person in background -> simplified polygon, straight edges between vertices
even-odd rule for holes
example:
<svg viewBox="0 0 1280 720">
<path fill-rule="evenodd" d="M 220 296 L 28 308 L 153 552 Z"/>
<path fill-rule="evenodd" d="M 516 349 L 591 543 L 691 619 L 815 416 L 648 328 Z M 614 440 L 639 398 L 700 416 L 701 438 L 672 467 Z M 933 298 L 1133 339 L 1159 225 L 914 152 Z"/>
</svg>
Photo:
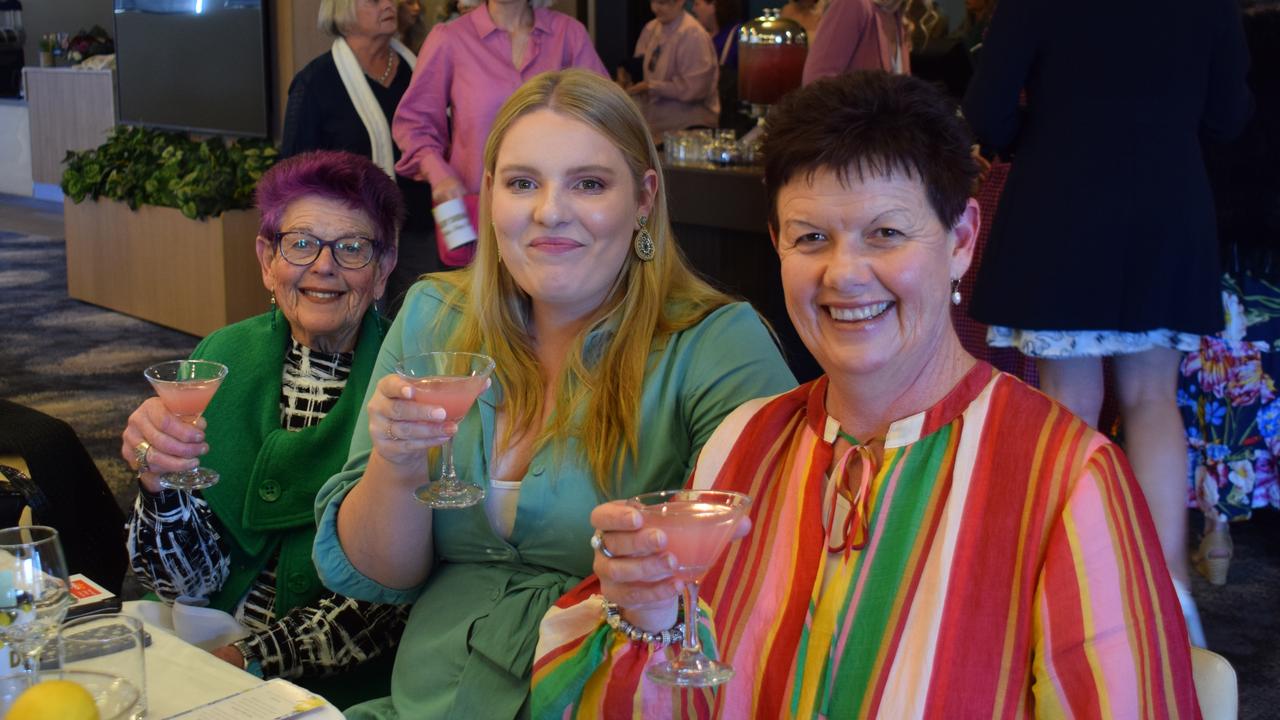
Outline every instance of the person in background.
<svg viewBox="0 0 1280 720">
<path fill-rule="evenodd" d="M 1189 587 L 1187 552 L 1187 439 L 1175 396 L 1181 352 L 1200 348 L 1200 337 L 1223 329 L 1220 269 L 1213 202 L 1200 140 L 1231 140 L 1244 128 L 1253 107 L 1247 84 L 1248 54 L 1237 0 L 1170 0 L 1153 17 L 1150 8 L 1124 4 L 1109 7 L 1108 31 L 1081 35 L 1066 28 L 1091 24 L 1097 17 L 1079 5 L 1055 5 L 1051 18 L 1042 0 L 1000 0 L 987 33 L 983 56 L 967 92 L 963 110 L 982 144 L 1013 160 L 975 287 L 971 315 L 989 326 L 987 342 L 995 347 L 1014 347 L 1036 359 L 1041 388 L 1091 425 L 1098 424 L 1104 393 L 1102 357 L 1112 357 L 1125 447 L 1150 509 L 1196 645 L 1205 644 Z M 1157 32 L 1133 36 L 1119 30 L 1152 23 Z"/>
<path fill-rule="evenodd" d="M 482 150 L 498 108 L 523 83 L 541 72 L 577 66 L 608 76 L 584 27 L 579 21 L 546 8 L 550 0 L 490 0 L 455 21 L 435 26 L 422 47 L 420 72 L 416 72 L 394 117 L 391 130 L 403 154 L 395 168 L 403 176 L 430 183 L 433 205 L 479 192 L 483 175 Z M 475 251 L 474 242 L 453 250 L 440 242 L 441 260 L 447 266 L 467 265 Z"/>
<path fill-rule="evenodd" d="M 790 0 L 781 8 L 780 16 L 797 22 L 803 27 L 806 33 L 808 42 L 812 43 L 815 39 L 822 15 L 822 8 L 819 0 Z"/>
<path fill-rule="evenodd" d="M 229 367 L 226 378 L 195 427 L 182 421 L 155 396 L 144 401 L 130 417 L 122 438 L 122 456 L 137 471 L 140 488 L 127 527 L 130 566 L 143 585 L 167 603 L 201 604 L 228 613 L 245 628 L 245 638 L 212 652 L 226 662 L 264 677 L 286 677 L 318 692 L 339 707 L 386 693 L 393 651 L 408 615 L 405 607 L 356 601 L 323 588 L 310 555 L 316 523 L 311 510 L 318 489 L 342 464 L 387 324 L 372 308 L 397 260 L 397 235 L 404 211 L 399 189 L 386 172 L 361 155 L 319 150 L 282 160 L 263 175 L 255 192 L 262 219 L 256 243 L 264 284 L 272 297 L 271 311 L 215 331 L 198 345 L 191 358 L 218 361 Z M 198 462 L 221 473 L 219 483 L 196 493 L 162 488 L 158 475 L 191 469 Z"/>
<path fill-rule="evenodd" d="M 910 74 L 910 50 L 904 12 L 908 0 L 831 0 L 822 16 L 816 39 L 811 39 L 803 73 L 803 84 L 809 84 L 819 79 L 857 70 L 877 69 L 902 74 Z"/>
<path fill-rule="evenodd" d="M 720 102 L 720 115 L 718 124 L 720 128 L 732 128 L 745 133 L 752 125 L 752 120 L 741 110 L 738 98 L 738 35 L 742 19 L 741 0 L 693 0 L 691 8 L 694 16 L 706 31 L 711 35 L 719 65 L 717 89 Z"/>
<path fill-rule="evenodd" d="M 678 620 L 675 542 L 624 501 L 605 502 L 593 511 L 596 580 L 574 589 L 544 618 L 534 675 L 533 718 L 608 717 L 613 708 L 644 708 L 644 717 L 795 718 L 1048 717 L 1199 718 L 1186 631 L 1142 494 L 1117 446 L 1050 398 L 965 353 L 949 314 L 959 281 L 969 267 L 979 227 L 978 206 L 969 194 L 978 170 L 957 104 L 921 78 L 862 70 L 815 83 L 785 96 L 768 117 L 764 150 L 770 233 L 777 250 L 788 315 L 826 375 L 795 390 L 746 403 L 727 418 L 703 448 L 690 485 L 741 492 L 751 497 L 748 535 L 728 548 L 700 584 L 708 642 L 736 673 L 715 691 L 677 691 L 647 679 L 644 670 L 669 652 L 625 632 L 632 629 L 661 636 Z"/>
<path fill-rule="evenodd" d="M 636 107 L 615 84 L 591 72 L 575 69 L 538 75 L 514 94 L 498 113 L 485 152 L 481 234 L 476 261 L 463 271 L 433 275 L 415 286 L 383 345 L 346 469 L 332 479 L 318 498 L 316 556 L 327 586 L 371 601 L 415 604 L 396 661 L 391 698 L 348 710 L 347 718 L 481 718 L 503 720 L 527 715 L 530 673 L 539 619 L 557 597 L 591 572 L 589 511 L 603 499 L 681 486 L 711 429 L 745 399 L 794 386 L 792 378 L 764 324 L 747 303 L 735 302 L 696 277 L 672 236 L 657 150 Z M 491 386 L 457 425 L 442 423 L 443 409 L 413 400 L 415 391 L 391 370 L 401 358 L 430 349 L 481 352 L 496 360 Z M 452 435 L 460 480 L 487 487 L 484 503 L 465 509 L 432 511 L 414 500 L 413 491 L 428 475 L 428 449 Z"/>
<path fill-rule="evenodd" d="M 655 16 L 641 31 L 634 53 L 643 79 L 636 83 L 630 69 L 620 72 L 619 77 L 624 87 L 640 106 L 652 134 L 659 140 L 664 132 L 694 127 L 717 127 L 721 108 L 718 92 L 719 63 L 710 35 L 684 8 L 683 0 L 650 0 L 650 7 Z"/>
<path fill-rule="evenodd" d="M 425 38 L 427 27 L 425 21 L 421 0 L 397 0 L 397 33 L 400 40 L 410 51 L 416 54 Z"/>
<path fill-rule="evenodd" d="M 423 182 L 395 174 L 395 165 L 402 155 L 392 140 L 390 121 L 410 85 L 416 57 L 398 38 L 398 11 L 394 0 L 321 0 L 317 27 L 335 37 L 330 51 L 315 58 L 296 74 L 290 85 L 281 141 L 282 159 L 315 150 L 343 150 L 368 157 L 397 181 L 408 210 L 399 249 L 399 263 L 389 283 L 388 301 L 395 305 L 418 274 L 437 269 L 430 204 L 430 188 Z"/>
</svg>

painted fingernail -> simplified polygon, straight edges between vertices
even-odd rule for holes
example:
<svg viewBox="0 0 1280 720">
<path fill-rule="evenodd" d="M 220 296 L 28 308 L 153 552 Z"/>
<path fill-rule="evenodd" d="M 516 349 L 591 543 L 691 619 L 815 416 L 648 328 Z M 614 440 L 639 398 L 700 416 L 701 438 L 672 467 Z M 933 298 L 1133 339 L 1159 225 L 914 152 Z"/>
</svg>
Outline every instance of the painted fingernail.
<svg viewBox="0 0 1280 720">
<path fill-rule="evenodd" d="M 446 411 L 442 408 L 433 408 L 429 413 L 429 418 L 438 421 L 446 419 Z"/>
</svg>

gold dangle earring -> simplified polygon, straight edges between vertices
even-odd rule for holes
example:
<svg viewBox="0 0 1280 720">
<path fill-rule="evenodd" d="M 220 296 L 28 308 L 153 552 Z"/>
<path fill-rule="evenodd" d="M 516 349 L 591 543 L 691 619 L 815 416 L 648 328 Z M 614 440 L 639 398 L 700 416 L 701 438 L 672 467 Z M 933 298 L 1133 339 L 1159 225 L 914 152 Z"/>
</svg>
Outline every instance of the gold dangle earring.
<svg viewBox="0 0 1280 720">
<path fill-rule="evenodd" d="M 277 303 L 273 290 L 270 295 L 270 306 L 269 310 L 271 313 L 271 329 L 274 330 L 276 326 L 277 308 Z"/>
<path fill-rule="evenodd" d="M 647 222 L 647 216 L 641 215 L 638 218 L 639 229 L 635 235 L 634 240 L 634 250 L 637 257 L 642 261 L 648 262 L 654 258 L 655 252 L 655 246 L 652 237 L 646 228 Z"/>
</svg>

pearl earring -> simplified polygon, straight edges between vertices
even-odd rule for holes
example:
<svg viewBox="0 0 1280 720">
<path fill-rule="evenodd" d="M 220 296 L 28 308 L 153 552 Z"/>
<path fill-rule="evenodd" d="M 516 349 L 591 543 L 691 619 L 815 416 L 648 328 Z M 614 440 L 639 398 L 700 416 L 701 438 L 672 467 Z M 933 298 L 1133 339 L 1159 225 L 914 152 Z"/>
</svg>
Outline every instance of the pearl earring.
<svg viewBox="0 0 1280 720">
<path fill-rule="evenodd" d="M 960 280 L 952 278 L 951 283 L 951 294 L 950 298 L 952 304 L 957 306 L 961 304 L 962 300 L 962 296 L 959 290 Z"/>
</svg>

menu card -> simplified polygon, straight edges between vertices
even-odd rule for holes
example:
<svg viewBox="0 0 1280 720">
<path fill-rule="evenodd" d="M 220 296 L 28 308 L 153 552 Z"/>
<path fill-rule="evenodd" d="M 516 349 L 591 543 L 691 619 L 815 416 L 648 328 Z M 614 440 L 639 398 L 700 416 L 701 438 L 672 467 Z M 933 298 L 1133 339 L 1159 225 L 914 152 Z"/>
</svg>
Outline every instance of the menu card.
<svg viewBox="0 0 1280 720">
<path fill-rule="evenodd" d="M 244 720 L 249 717 L 258 720 L 287 720 L 300 717 L 327 706 L 322 698 L 285 680 L 277 678 L 221 699 L 171 717 L 170 720 Z"/>
</svg>

